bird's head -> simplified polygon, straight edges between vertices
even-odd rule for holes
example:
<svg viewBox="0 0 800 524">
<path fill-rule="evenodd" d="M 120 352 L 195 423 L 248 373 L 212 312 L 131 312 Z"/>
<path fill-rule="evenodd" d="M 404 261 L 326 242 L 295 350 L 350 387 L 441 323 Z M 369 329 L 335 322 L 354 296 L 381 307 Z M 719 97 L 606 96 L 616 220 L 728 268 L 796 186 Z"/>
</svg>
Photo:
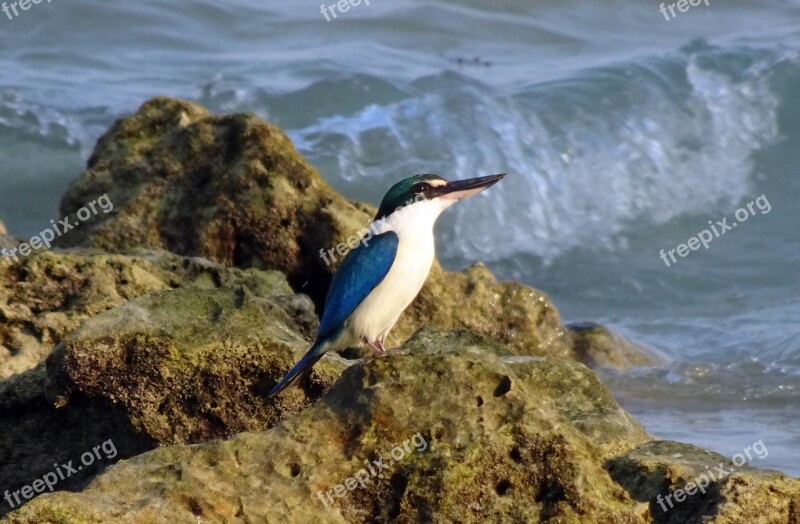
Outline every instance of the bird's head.
<svg viewBox="0 0 800 524">
<path fill-rule="evenodd" d="M 382 220 L 401 210 L 412 213 L 414 209 L 430 209 L 437 211 L 436 216 L 455 202 L 477 194 L 501 180 L 506 174 L 492 175 L 451 182 L 437 175 L 431 174 L 422 174 L 407 178 L 393 185 L 383 198 L 376 216 L 374 220 Z"/>
</svg>

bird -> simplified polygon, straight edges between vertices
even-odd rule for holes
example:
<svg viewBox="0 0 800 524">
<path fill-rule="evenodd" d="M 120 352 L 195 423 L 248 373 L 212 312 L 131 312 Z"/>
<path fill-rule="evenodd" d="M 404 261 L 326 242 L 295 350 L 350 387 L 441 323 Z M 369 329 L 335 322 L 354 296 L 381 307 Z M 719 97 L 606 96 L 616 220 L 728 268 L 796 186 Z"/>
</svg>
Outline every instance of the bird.
<svg viewBox="0 0 800 524">
<path fill-rule="evenodd" d="M 374 219 L 360 243 L 344 257 L 329 286 L 316 339 L 308 351 L 268 394 L 268 399 L 273 397 L 305 376 L 325 353 L 363 345 L 369 348 L 379 357 L 387 354 L 384 345 L 386 338 L 400 316 L 420 291 L 430 271 L 435 255 L 433 227 L 441 213 L 456 202 L 477 194 L 500 181 L 506 174 L 499 174 L 455 181 L 449 181 L 435 174 L 421 174 L 404 179 L 394 184 L 384 196 Z"/>
</svg>

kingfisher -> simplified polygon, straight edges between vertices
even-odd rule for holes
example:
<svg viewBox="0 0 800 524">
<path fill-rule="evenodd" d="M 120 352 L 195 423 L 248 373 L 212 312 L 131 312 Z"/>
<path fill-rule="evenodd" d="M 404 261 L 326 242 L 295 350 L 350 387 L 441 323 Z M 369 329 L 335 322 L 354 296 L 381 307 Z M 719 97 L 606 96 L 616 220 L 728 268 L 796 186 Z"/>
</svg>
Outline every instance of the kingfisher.
<svg viewBox="0 0 800 524">
<path fill-rule="evenodd" d="M 477 194 L 501 180 L 506 174 L 491 175 L 452 182 L 433 174 L 421 174 L 404 179 L 391 187 L 382 200 L 374 220 L 359 244 L 348 252 L 331 282 L 325 301 L 322 317 L 315 342 L 302 358 L 271 391 L 268 396 L 272 397 L 304 376 L 328 352 L 363 345 L 369 348 L 378 356 L 386 355 L 385 340 L 401 314 L 419 293 L 430 271 L 435 255 L 433 227 L 442 212 L 456 202 Z"/>
</svg>

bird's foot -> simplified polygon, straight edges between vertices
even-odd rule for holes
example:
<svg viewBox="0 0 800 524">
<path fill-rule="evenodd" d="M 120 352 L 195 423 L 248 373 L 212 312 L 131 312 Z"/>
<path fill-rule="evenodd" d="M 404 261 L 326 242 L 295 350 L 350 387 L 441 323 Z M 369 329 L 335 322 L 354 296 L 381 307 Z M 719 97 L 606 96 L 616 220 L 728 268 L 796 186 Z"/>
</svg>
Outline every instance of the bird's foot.
<svg viewBox="0 0 800 524">
<path fill-rule="evenodd" d="M 392 348 L 388 348 L 388 349 L 384 347 L 384 340 L 379 340 L 378 343 L 382 350 L 380 356 L 383 357 L 393 355 L 397 356 L 398 355 L 406 356 L 411 354 L 409 352 L 401 350 L 400 346 Z"/>
<path fill-rule="evenodd" d="M 363 337 L 362 341 L 365 345 L 371 349 L 376 357 L 380 357 L 385 356 L 386 351 L 381 341 L 370 341 Z"/>
<path fill-rule="evenodd" d="M 382 358 L 394 355 L 407 356 L 411 353 L 402 350 L 398 347 L 387 349 L 384 346 L 384 341 L 382 340 L 370 341 L 366 339 L 362 339 L 362 342 L 373 351 L 373 358 Z"/>
</svg>

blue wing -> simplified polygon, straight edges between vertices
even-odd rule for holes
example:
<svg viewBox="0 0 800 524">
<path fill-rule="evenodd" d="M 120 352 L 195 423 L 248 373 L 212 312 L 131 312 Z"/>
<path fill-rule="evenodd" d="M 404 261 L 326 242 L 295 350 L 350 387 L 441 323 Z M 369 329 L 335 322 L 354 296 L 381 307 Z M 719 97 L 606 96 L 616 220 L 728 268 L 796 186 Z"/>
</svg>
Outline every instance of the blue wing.
<svg viewBox="0 0 800 524">
<path fill-rule="evenodd" d="M 383 279 L 389 271 L 395 259 L 399 242 L 399 238 L 395 232 L 390 231 L 367 239 L 367 245 L 359 244 L 347 254 L 334 277 L 327 294 L 324 310 L 317 337 L 318 343 L 340 329 L 346 319 Z"/>
<path fill-rule="evenodd" d="M 325 339 L 339 332 L 347 318 L 369 294 L 385 277 L 395 260 L 399 239 L 396 233 L 390 231 L 373 237 L 364 244 L 360 244 L 349 252 L 336 273 L 328 291 L 324 311 L 316 341 L 304 356 L 283 378 L 271 391 L 268 396 L 272 397 L 304 376 L 323 355 L 326 349 Z"/>
</svg>

